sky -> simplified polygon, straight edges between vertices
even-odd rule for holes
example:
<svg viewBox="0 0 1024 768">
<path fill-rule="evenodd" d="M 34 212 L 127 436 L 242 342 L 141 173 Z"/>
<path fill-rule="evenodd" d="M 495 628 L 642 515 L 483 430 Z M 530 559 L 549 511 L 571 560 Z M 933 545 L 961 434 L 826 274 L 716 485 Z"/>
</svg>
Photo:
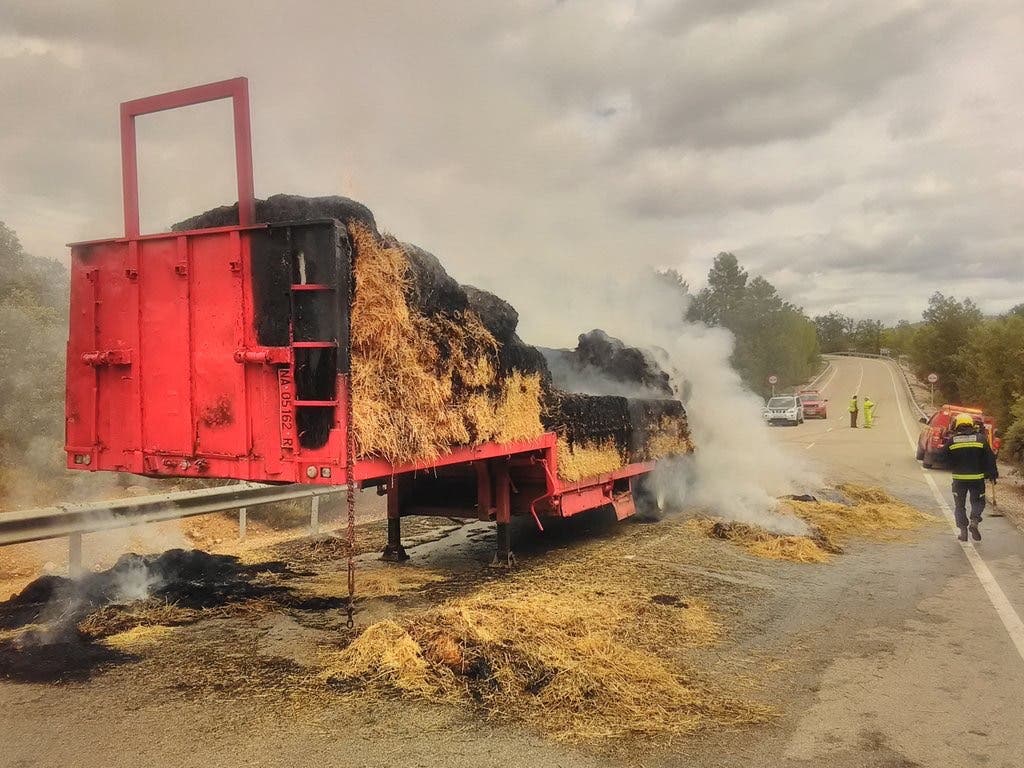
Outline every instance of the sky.
<svg viewBox="0 0 1024 768">
<path fill-rule="evenodd" d="M 122 233 L 117 105 L 124 100 L 236 76 L 250 78 L 256 193 L 345 194 L 371 206 L 381 227 L 438 255 L 455 278 L 501 294 L 521 310 L 521 335 L 539 344 L 567 344 L 565 324 L 549 322 L 552 313 L 586 322 L 599 314 L 598 291 L 629 291 L 632 271 L 673 266 L 699 289 L 716 252 L 728 251 L 812 315 L 835 310 L 858 318 L 917 319 L 933 291 L 973 298 L 990 314 L 1024 301 L 1024 8 L 1018 0 L 694 1 L 647 0 L 341 1 L 67 2 L 0 0 L 0 215 L 33 254 L 66 260 L 64 243 Z M 182 217 L 235 199 L 229 103 L 221 102 L 138 119 L 144 232 L 159 232 Z"/>
</svg>

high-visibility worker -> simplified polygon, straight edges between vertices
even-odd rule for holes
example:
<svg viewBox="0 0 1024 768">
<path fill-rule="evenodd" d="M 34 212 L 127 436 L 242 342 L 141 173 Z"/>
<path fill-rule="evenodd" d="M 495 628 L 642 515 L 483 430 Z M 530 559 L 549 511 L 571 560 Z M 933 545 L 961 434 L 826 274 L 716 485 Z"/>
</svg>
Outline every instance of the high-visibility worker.
<svg viewBox="0 0 1024 768">
<path fill-rule="evenodd" d="M 864 427 L 868 429 L 872 428 L 873 420 L 873 415 L 875 404 L 870 398 L 869 396 L 865 396 L 862 404 L 864 415 Z"/>
<path fill-rule="evenodd" d="M 857 428 L 857 417 L 859 408 L 858 405 L 858 399 L 855 393 L 850 400 L 848 409 L 850 414 L 850 428 Z"/>
<path fill-rule="evenodd" d="M 956 525 L 959 529 L 958 540 L 967 542 L 968 530 L 975 541 L 982 540 L 979 528 L 985 504 L 985 480 L 990 478 L 994 482 L 999 478 L 996 457 L 990 445 L 983 425 L 977 425 L 970 414 L 961 413 L 956 416 L 953 436 L 945 451 L 947 462 L 952 470 L 952 487 Z M 971 512 L 969 524 L 966 512 L 966 498 L 970 496 Z"/>
</svg>

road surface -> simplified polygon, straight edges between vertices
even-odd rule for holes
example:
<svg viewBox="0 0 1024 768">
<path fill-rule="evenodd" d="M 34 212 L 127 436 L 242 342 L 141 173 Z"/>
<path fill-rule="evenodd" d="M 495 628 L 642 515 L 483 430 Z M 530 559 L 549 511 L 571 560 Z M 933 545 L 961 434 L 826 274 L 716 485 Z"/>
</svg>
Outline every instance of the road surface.
<svg viewBox="0 0 1024 768">
<path fill-rule="evenodd" d="M 961 546 L 949 524 L 931 526 L 906 542 L 854 545 L 828 565 L 811 566 L 762 560 L 733 552 L 725 542 L 693 542 L 691 559 L 678 563 L 680 581 L 703 579 L 706 598 L 727 608 L 729 636 L 721 657 L 750 658 L 752 671 L 777 666 L 764 691 L 779 715 L 766 725 L 708 732 L 664 746 L 631 745 L 625 754 L 572 748 L 462 711 L 397 701 L 349 706 L 338 701 L 302 714 L 274 701 L 287 693 L 271 688 L 240 696 L 229 690 L 188 696 L 190 682 L 153 684 L 143 673 L 146 663 L 122 665 L 82 683 L 62 685 L 0 683 L 0 766 L 251 766 L 509 766 L 756 766 L 865 768 L 988 766 L 1014 768 L 1024 765 L 1024 652 L 1018 619 L 1024 612 L 1024 572 L 1021 535 L 1004 519 L 986 519 L 982 544 Z M 819 385 L 831 402 L 829 420 L 772 429 L 772 438 L 797 461 L 811 461 L 825 479 L 880 485 L 925 510 L 942 516 L 949 483 L 946 473 L 923 471 L 914 459 L 912 443 L 919 429 L 898 377 L 880 360 L 837 359 Z M 272 645 L 274 655 L 289 654 L 303 643 L 315 654 L 316 615 L 306 627 L 285 616 L 205 622 L 187 630 L 206 653 L 231 655 L 243 668 L 252 652 Z M 854 391 L 878 403 L 874 429 L 849 429 L 845 405 Z M 437 553 L 471 546 L 466 536 L 428 545 Z M 629 524 L 610 534 L 626 551 L 631 545 Z M 431 555 L 413 548 L 414 563 Z M 183 677 L 202 674 L 185 664 Z"/>
<path fill-rule="evenodd" d="M 848 750 L 853 755 L 880 739 L 906 762 L 891 765 L 962 766 L 1024 766 L 1024 727 L 1020 724 L 1024 697 L 1024 636 L 1019 618 L 1024 615 L 1024 575 L 1022 535 L 1006 518 L 988 518 L 982 523 L 983 542 L 960 545 L 950 524 L 919 544 L 911 563 L 892 563 L 868 582 L 849 584 L 850 593 L 873 594 L 874 605 L 865 606 L 852 644 L 866 643 L 869 649 L 840 655 L 822 674 L 819 695 L 799 720 L 783 754 L 789 759 L 820 759 Z M 805 451 L 829 479 L 882 485 L 924 509 L 950 517 L 949 473 L 924 470 L 913 456 L 920 425 L 894 365 L 873 359 L 835 358 L 820 387 L 829 401 L 829 419 L 806 422 L 801 428 L 776 428 L 775 438 L 792 449 Z M 854 392 L 877 402 L 873 429 L 850 429 L 847 403 Z"/>
</svg>

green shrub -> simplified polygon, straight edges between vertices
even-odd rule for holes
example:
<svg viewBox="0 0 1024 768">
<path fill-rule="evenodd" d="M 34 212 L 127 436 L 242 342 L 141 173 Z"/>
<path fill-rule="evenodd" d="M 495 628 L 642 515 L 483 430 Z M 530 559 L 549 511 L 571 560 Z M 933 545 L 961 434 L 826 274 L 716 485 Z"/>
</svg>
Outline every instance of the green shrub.
<svg viewBox="0 0 1024 768">
<path fill-rule="evenodd" d="M 1024 464 L 1024 395 L 1017 395 L 1010 410 L 1010 422 L 1004 433 L 1000 457 L 1003 459 L 1019 465 Z"/>
</svg>

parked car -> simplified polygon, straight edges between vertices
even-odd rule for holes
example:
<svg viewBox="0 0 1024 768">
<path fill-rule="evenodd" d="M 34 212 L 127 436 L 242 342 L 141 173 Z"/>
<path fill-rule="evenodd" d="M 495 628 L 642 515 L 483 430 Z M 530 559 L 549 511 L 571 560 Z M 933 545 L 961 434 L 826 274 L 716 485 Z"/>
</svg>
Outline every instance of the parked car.
<svg viewBox="0 0 1024 768">
<path fill-rule="evenodd" d="M 803 408 L 805 418 L 814 418 L 827 419 L 827 399 L 822 398 L 819 392 L 815 390 L 804 390 L 799 392 L 797 396 L 799 399 Z"/>
<path fill-rule="evenodd" d="M 804 410 L 799 398 L 793 395 L 774 396 L 768 401 L 764 413 L 765 419 L 770 424 L 786 423 L 795 426 L 804 422 Z"/>
<path fill-rule="evenodd" d="M 994 451 L 998 452 L 1001 441 L 993 418 L 984 414 L 981 409 L 951 404 L 945 404 L 929 418 L 921 418 L 920 422 L 925 425 L 919 436 L 916 454 L 917 460 L 921 461 L 925 469 L 943 464 L 945 449 L 950 441 L 956 416 L 961 413 L 969 413 L 975 422 L 983 428 Z"/>
</svg>

